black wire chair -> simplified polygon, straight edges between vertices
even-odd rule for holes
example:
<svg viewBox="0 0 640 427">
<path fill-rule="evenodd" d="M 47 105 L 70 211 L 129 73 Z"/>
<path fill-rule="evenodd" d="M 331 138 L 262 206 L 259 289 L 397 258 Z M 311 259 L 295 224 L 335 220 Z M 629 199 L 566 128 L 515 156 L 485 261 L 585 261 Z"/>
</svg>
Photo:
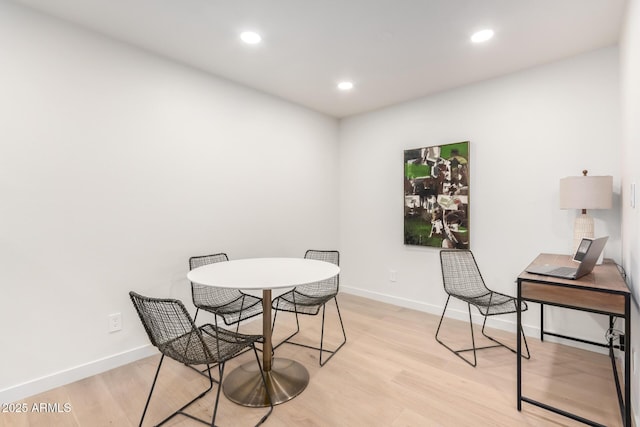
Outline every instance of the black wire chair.
<svg viewBox="0 0 640 427">
<path fill-rule="evenodd" d="M 346 335 L 336 296 L 339 289 L 339 274 L 331 278 L 321 281 L 297 286 L 292 290 L 281 295 L 272 301 L 272 307 L 275 311 L 272 329 L 274 329 L 278 311 L 295 313 L 296 321 L 296 331 L 274 347 L 274 349 L 285 343 L 292 344 L 320 351 L 319 360 L 320 367 L 325 365 L 346 342 Z M 300 330 L 298 315 L 317 315 L 322 307 L 322 327 L 319 347 L 291 341 L 291 340 Z M 324 348 L 325 303 L 334 300 L 344 340 L 333 350 L 328 350 Z M 339 251 L 307 250 L 304 258 L 329 262 L 339 265 Z M 323 356 L 325 352 L 330 354 L 328 358 L 323 361 Z"/>
<path fill-rule="evenodd" d="M 217 316 L 220 316 L 226 325 L 231 325 L 236 324 L 236 332 L 238 332 L 240 322 L 261 314 L 263 309 L 262 304 L 262 298 L 244 293 L 238 289 L 219 288 L 193 283 L 191 283 L 192 295 L 193 302 L 196 308 L 196 312 L 194 316 L 194 322 L 200 309 L 201 309 L 216 315 L 215 323 L 217 327 Z M 224 253 L 217 254 L 191 257 L 189 261 L 190 270 L 209 264 L 228 261 L 228 256 Z"/>
<path fill-rule="evenodd" d="M 216 381 L 208 368 L 209 387 L 189 402 L 157 424 L 162 425 L 177 415 L 181 415 L 214 427 L 223 377 L 225 362 L 235 357 L 247 349 L 253 349 L 258 367 L 262 371 L 254 343 L 260 339 L 261 335 L 247 335 L 235 333 L 209 324 L 197 327 L 181 301 L 173 299 L 161 299 L 142 296 L 132 291 L 129 295 L 151 342 L 162 353 L 139 425 L 142 426 L 165 356 L 187 365 L 208 365 L 217 364 L 220 378 Z M 183 411 L 213 389 L 214 381 L 218 386 L 211 423 Z M 269 410 L 256 425 L 262 424 L 272 412 L 273 406 L 269 395 Z M 264 374 L 262 374 L 263 384 L 268 391 Z"/>
<path fill-rule="evenodd" d="M 503 346 L 516 354 L 516 351 L 485 333 L 486 320 L 490 316 L 517 312 L 517 298 L 489 290 L 482 277 L 472 252 L 468 250 L 455 249 L 457 250 L 440 250 L 441 268 L 444 288 L 448 296 L 436 333 L 436 340 L 441 344 L 473 367 L 477 365 L 476 350 Z M 440 340 L 438 336 L 449 301 L 452 296 L 467 303 L 468 309 L 472 344 L 472 348 L 457 350 L 453 349 Z M 473 323 L 471 317 L 471 305 L 475 306 L 484 317 L 482 328 L 482 335 L 497 344 L 481 347 L 476 347 L 473 330 Z M 473 351 L 473 363 L 460 354 L 468 351 Z M 526 350 L 526 359 L 530 358 L 529 349 L 523 332 L 522 334 Z M 523 302 L 522 311 L 527 310 L 527 304 Z"/>
</svg>

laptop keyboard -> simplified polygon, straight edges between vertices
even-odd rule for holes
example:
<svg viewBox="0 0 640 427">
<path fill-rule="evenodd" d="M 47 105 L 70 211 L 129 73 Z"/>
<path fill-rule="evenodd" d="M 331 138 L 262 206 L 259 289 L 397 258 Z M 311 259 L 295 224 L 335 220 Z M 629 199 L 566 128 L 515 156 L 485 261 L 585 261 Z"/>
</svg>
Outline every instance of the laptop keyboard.
<svg viewBox="0 0 640 427">
<path fill-rule="evenodd" d="M 559 267 L 554 269 L 549 272 L 550 273 L 557 275 L 565 276 L 569 276 L 575 273 L 576 269 L 572 267 Z"/>
</svg>

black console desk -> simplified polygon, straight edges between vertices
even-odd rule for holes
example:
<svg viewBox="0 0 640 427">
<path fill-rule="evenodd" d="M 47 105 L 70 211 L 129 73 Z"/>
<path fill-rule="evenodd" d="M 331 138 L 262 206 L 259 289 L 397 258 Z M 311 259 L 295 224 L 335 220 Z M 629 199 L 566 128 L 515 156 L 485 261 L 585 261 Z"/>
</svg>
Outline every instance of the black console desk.
<svg viewBox="0 0 640 427">
<path fill-rule="evenodd" d="M 591 273 L 577 280 L 562 279 L 523 272 L 517 277 L 518 307 L 525 301 L 541 303 L 541 340 L 546 334 L 574 340 L 584 343 L 608 347 L 614 375 L 623 425 L 627 427 L 631 427 L 631 353 L 628 349 L 631 337 L 631 294 L 615 263 L 606 259 L 603 264 L 597 265 Z M 613 325 L 614 318 L 624 318 L 624 337 L 617 346 L 611 337 L 606 345 L 544 331 L 544 305 L 549 305 L 601 314 L 609 316 L 609 324 Z M 521 411 L 522 401 L 593 426 L 602 425 L 569 412 L 526 397 L 522 395 L 522 355 L 521 339 L 517 341 L 517 408 Z M 569 255 L 540 254 L 531 264 L 554 264 L 571 266 L 572 262 Z M 624 352 L 624 368 L 623 378 L 624 384 L 620 384 L 614 353 L 616 347 Z M 521 310 L 517 311 L 517 331 L 522 331 Z"/>
</svg>

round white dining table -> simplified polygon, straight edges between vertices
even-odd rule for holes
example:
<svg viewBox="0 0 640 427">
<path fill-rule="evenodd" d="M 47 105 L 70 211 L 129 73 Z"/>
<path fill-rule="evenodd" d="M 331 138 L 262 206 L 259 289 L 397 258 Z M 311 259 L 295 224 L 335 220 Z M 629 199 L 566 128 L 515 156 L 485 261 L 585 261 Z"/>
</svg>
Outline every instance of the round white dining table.
<svg viewBox="0 0 640 427">
<path fill-rule="evenodd" d="M 288 401 L 302 392 L 309 382 L 309 374 L 305 367 L 298 362 L 289 359 L 273 357 L 271 314 L 272 289 L 286 288 L 327 279 L 337 275 L 341 269 L 333 263 L 303 258 L 248 258 L 215 263 L 193 269 L 186 275 L 190 281 L 197 284 L 223 288 L 234 288 L 246 290 L 263 290 L 263 335 L 264 339 L 262 368 L 269 390 L 269 394 L 263 385 L 261 372 L 255 362 L 248 362 L 234 369 L 225 379 L 222 387 L 225 394 L 230 400 L 242 405 L 256 407 L 269 406 L 269 395 L 274 405 Z"/>
</svg>

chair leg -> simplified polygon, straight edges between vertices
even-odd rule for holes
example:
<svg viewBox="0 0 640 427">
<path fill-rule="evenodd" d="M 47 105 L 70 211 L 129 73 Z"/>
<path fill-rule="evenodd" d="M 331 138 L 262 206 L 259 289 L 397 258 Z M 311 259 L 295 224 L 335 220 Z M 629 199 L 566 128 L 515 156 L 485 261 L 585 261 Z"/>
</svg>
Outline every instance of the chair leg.
<svg viewBox="0 0 640 427">
<path fill-rule="evenodd" d="M 517 353 L 517 351 L 496 339 L 490 336 L 485 332 L 485 328 L 486 322 L 488 316 L 485 316 L 482 329 L 482 333 L 484 336 L 497 344 L 496 346 L 490 346 L 484 348 L 490 348 L 500 346 L 504 347 L 514 353 Z M 526 352 L 526 356 L 524 355 L 520 356 L 526 359 L 530 359 L 530 355 L 528 346 L 524 332 L 521 325 L 520 330 L 525 346 Z M 521 334 L 516 334 L 519 335 Z"/>
<path fill-rule="evenodd" d="M 490 340 L 496 343 L 495 345 L 491 345 L 480 347 L 476 347 L 475 343 L 472 318 L 471 313 L 471 306 L 468 302 L 469 322 L 471 335 L 472 347 L 470 348 L 458 350 L 453 349 L 440 340 L 438 336 L 444 317 L 448 304 L 449 300 L 451 296 L 449 295 L 446 302 L 436 333 L 435 337 L 438 342 L 470 365 L 474 367 L 477 365 L 476 351 L 489 348 L 504 347 L 515 353 L 516 351 L 492 337 L 486 334 L 485 329 L 487 318 L 489 316 L 484 316 L 484 319 L 482 327 L 482 334 Z M 528 345 L 522 328 L 521 326 L 520 331 L 522 335 L 526 351 L 526 356 L 522 355 L 523 358 L 530 359 L 530 355 Z M 473 363 L 459 353 L 473 351 Z"/>
<path fill-rule="evenodd" d="M 171 414 L 156 425 L 156 427 L 164 424 L 177 415 L 183 415 L 208 425 L 209 423 L 190 414 L 184 412 L 185 409 L 207 394 L 213 387 L 214 381 L 210 374 L 210 370 L 209 373 L 209 387 L 179 409 Z M 164 358 L 164 354 L 163 354 L 157 368 L 152 385 L 140 422 L 139 427 L 142 427 L 143 422 L 152 396 Z"/>
<path fill-rule="evenodd" d="M 324 350 L 323 347 L 324 330 L 325 318 L 325 311 L 326 303 L 323 307 L 322 323 L 321 334 L 320 350 L 319 363 L 321 367 L 325 365 L 344 345 L 347 339 L 341 315 L 336 297 L 333 298 L 335 302 L 338 316 L 343 336 L 343 340 L 339 346 L 334 350 Z M 330 355 L 323 363 L 322 357 L 324 352 L 330 353 Z"/>
<path fill-rule="evenodd" d="M 298 314 L 299 313 L 295 312 L 296 324 L 296 331 L 294 332 L 286 338 L 276 345 L 272 346 L 272 352 L 274 352 L 276 348 L 287 342 L 292 338 L 299 333 L 300 329 Z M 278 305 L 279 304 L 276 304 L 276 308 L 273 310 L 274 314 L 273 318 L 271 331 L 273 337 L 273 332 L 275 329 L 276 320 L 277 316 L 279 310 L 277 309 Z"/>
<path fill-rule="evenodd" d="M 153 392 L 155 387 L 156 383 L 164 358 L 164 354 L 163 354 L 158 365 L 150 391 L 143 412 L 142 416 L 140 420 L 139 427 L 142 427 L 143 421 L 145 417 L 151 398 Z"/>
<path fill-rule="evenodd" d="M 325 317 L 326 303 L 322 307 L 322 317 L 321 334 L 320 347 L 310 345 L 291 341 L 291 338 L 295 336 L 300 330 L 299 320 L 297 311 L 295 312 L 296 320 L 296 331 L 278 344 L 274 349 L 285 343 L 320 351 L 319 359 L 319 363 L 321 367 L 323 366 L 343 347 L 347 340 L 343 322 L 336 296 L 334 299 L 343 336 L 343 341 L 333 350 L 328 350 L 324 348 L 324 333 Z M 330 353 L 330 355 L 327 359 L 323 361 L 323 353 Z M 275 315 L 274 317 L 274 326 L 275 324 Z M 277 309 L 276 314 L 277 316 Z"/>
<path fill-rule="evenodd" d="M 472 347 L 466 349 L 456 350 L 450 347 L 441 340 L 440 340 L 438 336 L 444 317 L 450 298 L 450 295 L 449 295 L 446 302 L 436 333 L 435 337 L 438 342 L 446 348 L 474 368 L 477 364 L 475 340 L 474 336 L 473 327 L 470 304 L 468 304 L 469 321 L 471 336 L 472 343 Z M 462 356 L 460 353 L 469 351 L 473 351 L 473 362 Z"/>
<path fill-rule="evenodd" d="M 222 387 L 222 383 L 224 371 L 224 367 L 225 363 L 223 362 L 218 364 L 219 376 L 219 385 L 217 390 L 213 413 L 212 417 L 211 426 L 215 427 L 215 421 L 217 413 L 220 394 Z M 210 372 L 209 370 L 209 374 L 210 376 Z"/>
<path fill-rule="evenodd" d="M 177 415 L 182 415 L 201 423 L 215 427 L 215 420 L 217 416 L 220 396 L 222 387 L 221 386 L 224 374 L 225 362 L 218 364 L 219 377 L 216 381 L 211 375 L 211 370 L 212 366 L 208 366 L 207 372 L 210 384 L 208 388 L 186 404 L 156 425 L 158 427 L 164 424 Z M 215 382 L 219 384 L 216 394 L 211 421 L 207 421 L 185 412 L 184 410 L 211 391 Z M 269 409 L 265 415 L 259 420 L 256 426 L 263 424 L 273 411 L 273 405 L 266 378 L 259 359 L 255 345 L 252 344 L 252 347 L 256 361 L 260 369 L 263 385 L 267 392 L 267 396 L 269 400 Z M 140 423 L 139 427 L 142 427 L 142 423 L 144 419 L 158 375 L 164 356 L 163 354 L 155 376 L 154 380 Z"/>
</svg>

